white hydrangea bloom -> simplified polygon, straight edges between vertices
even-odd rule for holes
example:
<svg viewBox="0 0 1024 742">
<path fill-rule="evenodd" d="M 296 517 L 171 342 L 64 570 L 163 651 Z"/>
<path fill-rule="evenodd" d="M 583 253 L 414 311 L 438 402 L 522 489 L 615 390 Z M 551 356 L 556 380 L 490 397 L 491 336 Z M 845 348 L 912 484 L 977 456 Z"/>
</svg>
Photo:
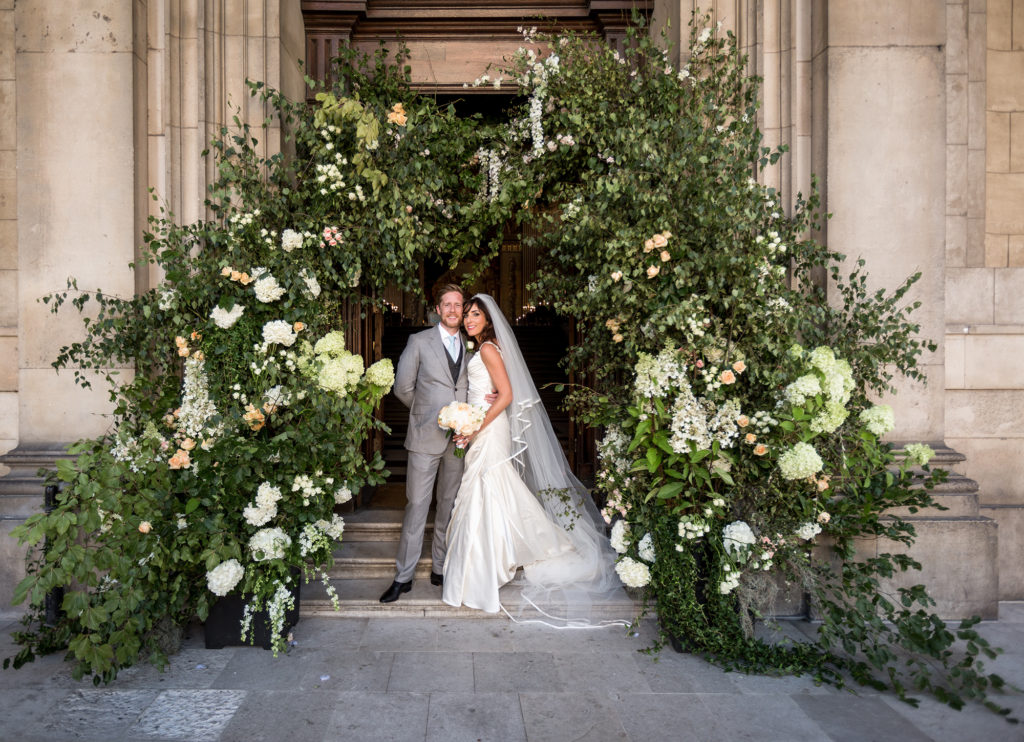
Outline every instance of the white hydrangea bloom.
<svg viewBox="0 0 1024 742">
<path fill-rule="evenodd" d="M 870 432 L 878 436 L 884 435 L 894 429 L 895 425 L 895 419 L 893 410 L 889 405 L 883 404 L 875 405 L 861 412 L 859 418 Z"/>
<path fill-rule="evenodd" d="M 811 540 L 823 530 L 818 523 L 812 522 L 803 523 L 796 531 L 795 534 L 798 538 L 805 540 Z"/>
<path fill-rule="evenodd" d="M 756 539 L 754 534 L 750 526 L 745 521 L 737 520 L 725 526 L 722 533 L 724 547 L 729 555 L 744 553 L 755 543 Z"/>
<path fill-rule="evenodd" d="M 313 298 L 317 298 L 320 294 L 322 289 L 315 275 L 310 271 L 304 268 L 299 275 L 304 283 L 306 292 Z"/>
<path fill-rule="evenodd" d="M 300 233 L 290 229 L 286 229 L 282 232 L 281 241 L 282 249 L 286 252 L 290 252 L 303 246 L 303 235 Z"/>
<path fill-rule="evenodd" d="M 638 547 L 638 551 L 640 558 L 647 562 L 652 563 L 655 561 L 655 553 L 652 536 L 650 533 L 646 533 L 639 543 Z"/>
<path fill-rule="evenodd" d="M 215 307 L 211 312 L 211 318 L 218 327 L 222 329 L 229 329 L 240 319 L 246 307 L 236 304 L 229 310 L 225 310 L 219 306 Z"/>
<path fill-rule="evenodd" d="M 394 367 L 391 359 L 383 358 L 370 366 L 366 371 L 366 380 L 373 385 L 390 389 L 394 382 Z"/>
<path fill-rule="evenodd" d="M 244 575 L 244 569 L 236 559 L 229 559 L 221 563 L 207 573 L 207 582 L 209 590 L 218 596 L 223 597 L 230 593 L 237 585 Z"/>
<path fill-rule="evenodd" d="M 801 405 L 809 398 L 822 393 L 822 390 L 818 376 L 812 373 L 800 377 L 786 387 L 784 393 L 787 400 L 794 405 Z"/>
<path fill-rule="evenodd" d="M 651 576 L 648 566 L 629 557 L 623 557 L 616 565 L 615 570 L 625 586 L 637 588 L 646 586 L 650 582 Z"/>
<path fill-rule="evenodd" d="M 270 303 L 279 299 L 286 293 L 284 288 L 279 285 L 275 277 L 271 275 L 266 275 L 256 280 L 253 287 L 257 299 L 263 303 Z"/>
<path fill-rule="evenodd" d="M 280 527 L 260 529 L 250 539 L 248 545 L 254 561 L 284 558 L 287 547 L 291 545 L 291 539 Z"/>
<path fill-rule="evenodd" d="M 913 466 L 924 466 L 934 457 L 935 452 L 929 445 L 917 443 L 915 444 L 907 444 L 904 448 L 905 460 L 908 465 Z"/>
<path fill-rule="evenodd" d="M 297 336 L 291 324 L 283 320 L 275 320 L 267 322 L 263 327 L 262 334 L 264 342 L 268 345 L 276 343 L 286 347 L 294 344 L 296 340 Z"/>
<path fill-rule="evenodd" d="M 347 485 L 343 485 L 334 492 L 334 499 L 336 504 L 344 504 L 352 499 L 352 493 Z"/>
<path fill-rule="evenodd" d="M 779 457 L 779 467 L 783 477 L 787 479 L 802 479 L 812 476 L 822 469 L 823 461 L 813 447 L 809 443 L 799 442 Z"/>
<path fill-rule="evenodd" d="M 629 532 L 629 524 L 624 520 L 621 519 L 616 521 L 612 528 L 610 539 L 611 545 L 615 551 L 621 554 L 625 553 L 628 547 L 626 542 Z"/>
<path fill-rule="evenodd" d="M 178 429 L 188 437 L 201 439 L 207 431 L 206 422 L 218 414 L 216 406 L 209 397 L 208 382 L 205 372 L 205 362 L 193 356 L 186 359 L 184 373 L 182 401 L 177 422 Z"/>
</svg>

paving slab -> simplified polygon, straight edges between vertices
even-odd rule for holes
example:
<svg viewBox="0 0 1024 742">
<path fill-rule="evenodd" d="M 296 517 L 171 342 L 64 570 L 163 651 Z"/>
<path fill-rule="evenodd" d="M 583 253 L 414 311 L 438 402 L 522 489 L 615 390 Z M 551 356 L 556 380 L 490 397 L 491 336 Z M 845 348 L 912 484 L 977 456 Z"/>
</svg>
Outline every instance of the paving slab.
<svg viewBox="0 0 1024 742">
<path fill-rule="evenodd" d="M 628 742 L 629 738 L 609 696 L 599 692 L 580 693 L 519 693 L 520 700 L 528 742 L 553 742 L 557 740 L 570 740 L 582 742 Z M 663 738 L 669 737 L 663 732 Z"/>
<path fill-rule="evenodd" d="M 426 742 L 479 742 L 483 740 L 492 740 L 506 742 L 526 742 L 526 732 L 518 694 L 511 693 L 431 693 Z"/>
<path fill-rule="evenodd" d="M 700 694 L 699 699 L 712 718 L 710 730 L 715 740 L 732 740 L 755 739 L 761 742 L 820 742 L 828 738 L 823 729 L 809 717 L 791 697 L 784 695 L 752 695 Z"/>
<path fill-rule="evenodd" d="M 506 653 L 482 652 L 474 654 L 474 691 L 479 692 L 512 692 L 545 691 L 556 692 L 565 690 L 552 653 L 541 652 L 525 653 Z"/>
<path fill-rule="evenodd" d="M 136 739 L 169 740 L 186 740 L 190 742 L 218 742 L 222 733 L 245 699 L 246 691 L 200 689 L 196 690 L 163 690 L 129 728 L 126 736 Z"/>
<path fill-rule="evenodd" d="M 244 700 L 219 737 L 219 742 L 255 742 L 260 740 L 279 739 L 289 742 L 323 742 L 329 739 L 339 739 L 328 737 L 333 712 L 338 702 L 339 694 L 335 691 L 322 690 L 310 691 L 278 690 L 248 691 Z M 281 726 L 287 721 L 287 729 Z"/>
<path fill-rule="evenodd" d="M 388 686 L 388 692 L 424 692 L 447 691 L 472 693 L 474 689 L 473 666 L 473 653 L 421 652 L 398 652 L 395 657 L 391 670 Z"/>
<path fill-rule="evenodd" d="M 425 739 L 430 695 L 426 693 L 401 693 L 397 692 L 381 693 L 348 692 L 339 694 L 328 721 L 326 740 L 349 740 L 363 742 L 421 742 Z"/>
<path fill-rule="evenodd" d="M 898 740 L 902 742 L 929 742 L 931 738 L 918 729 L 903 716 L 876 697 L 855 696 L 848 693 L 829 697 L 820 695 L 792 697 L 800 709 L 824 731 L 833 742 L 884 742 L 888 740 Z"/>
</svg>

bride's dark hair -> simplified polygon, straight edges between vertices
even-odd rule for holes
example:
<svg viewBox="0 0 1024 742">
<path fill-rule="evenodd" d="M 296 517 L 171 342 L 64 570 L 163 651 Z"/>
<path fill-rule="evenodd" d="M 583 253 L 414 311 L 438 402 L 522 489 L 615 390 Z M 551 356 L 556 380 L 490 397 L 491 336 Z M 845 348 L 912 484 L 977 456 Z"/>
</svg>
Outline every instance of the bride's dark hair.
<svg viewBox="0 0 1024 742">
<path fill-rule="evenodd" d="M 464 310 L 464 317 L 468 314 L 471 309 L 475 307 L 483 314 L 487 322 L 486 326 L 475 339 L 481 346 L 485 342 L 490 341 L 496 343 L 496 337 L 492 318 L 487 308 L 478 295 L 473 295 L 466 304 Z"/>
</svg>

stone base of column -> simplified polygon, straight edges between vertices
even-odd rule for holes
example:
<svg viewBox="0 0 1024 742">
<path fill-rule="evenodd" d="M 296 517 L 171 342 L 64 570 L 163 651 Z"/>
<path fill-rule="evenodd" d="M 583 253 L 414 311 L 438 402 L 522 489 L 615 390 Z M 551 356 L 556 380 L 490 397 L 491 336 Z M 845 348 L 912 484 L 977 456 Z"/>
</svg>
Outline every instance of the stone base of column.
<svg viewBox="0 0 1024 742">
<path fill-rule="evenodd" d="M 1020 568 L 1024 561 L 1024 505 L 1014 504 L 1002 504 L 1000 505 L 981 505 L 980 510 L 981 514 L 992 519 L 998 524 L 999 530 L 998 552 L 999 580 L 999 600 L 1010 601 L 1024 600 L 1024 571 Z"/>
<path fill-rule="evenodd" d="M 20 446 L 0 457 L 0 464 L 11 470 L 0 478 L 0 616 L 22 613 L 24 606 L 12 606 L 11 601 L 15 587 L 25 575 L 26 548 L 10 536 L 11 531 L 33 514 L 42 512 L 44 504 L 44 479 L 37 474 L 41 468 L 54 469 L 58 458 L 70 458 L 67 452 L 68 443 L 42 443 Z"/>
</svg>

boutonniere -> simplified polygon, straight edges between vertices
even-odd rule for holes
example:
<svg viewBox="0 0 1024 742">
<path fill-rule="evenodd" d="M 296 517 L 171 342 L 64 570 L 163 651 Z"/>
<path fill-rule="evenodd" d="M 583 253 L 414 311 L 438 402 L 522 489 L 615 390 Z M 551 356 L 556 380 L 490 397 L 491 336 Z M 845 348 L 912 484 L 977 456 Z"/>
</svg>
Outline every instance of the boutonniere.
<svg viewBox="0 0 1024 742">
<path fill-rule="evenodd" d="M 464 344 L 465 350 L 469 355 L 475 351 L 475 342 L 472 340 L 466 340 Z"/>
</svg>

